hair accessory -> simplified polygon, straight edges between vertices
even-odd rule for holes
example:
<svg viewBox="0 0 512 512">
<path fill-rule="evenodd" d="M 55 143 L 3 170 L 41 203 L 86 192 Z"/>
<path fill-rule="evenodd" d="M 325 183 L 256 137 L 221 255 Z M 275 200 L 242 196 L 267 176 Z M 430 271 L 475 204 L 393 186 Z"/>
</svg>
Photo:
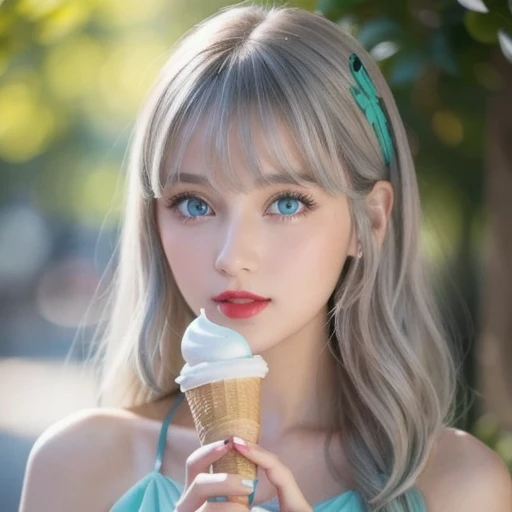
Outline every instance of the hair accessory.
<svg viewBox="0 0 512 512">
<path fill-rule="evenodd" d="M 386 115 L 384 111 L 381 98 L 377 94 L 377 90 L 361 60 L 356 54 L 352 54 L 349 59 L 349 64 L 351 72 L 358 86 L 351 86 L 350 90 L 357 103 L 374 129 L 380 144 L 385 159 L 386 165 L 390 164 L 391 159 L 393 152 L 393 144 Z"/>
</svg>

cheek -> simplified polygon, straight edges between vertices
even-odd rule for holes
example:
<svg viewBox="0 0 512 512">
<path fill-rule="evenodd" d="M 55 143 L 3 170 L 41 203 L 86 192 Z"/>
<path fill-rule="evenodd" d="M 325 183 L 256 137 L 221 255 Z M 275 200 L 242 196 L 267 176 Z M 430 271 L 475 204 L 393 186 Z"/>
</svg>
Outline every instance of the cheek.
<svg viewBox="0 0 512 512">
<path fill-rule="evenodd" d="M 203 289 L 205 284 L 211 280 L 211 270 L 212 266 L 210 262 L 211 254 L 207 254 L 207 248 L 197 243 L 192 244 L 184 243 L 173 243 L 166 251 L 167 261 L 178 287 L 187 301 L 193 298 L 192 295 Z"/>
<path fill-rule="evenodd" d="M 162 242 L 167 259 L 172 269 L 195 267 L 208 256 L 207 251 L 209 245 L 205 240 L 203 236 L 190 236 L 190 234 L 183 234 L 179 228 L 162 233 Z"/>
<path fill-rule="evenodd" d="M 173 236 L 163 237 L 162 241 L 167 262 L 173 276 L 176 285 L 188 306 L 193 310 L 197 303 L 204 307 L 203 298 L 200 292 L 209 278 L 208 273 L 209 266 L 206 261 L 208 257 L 204 245 L 192 237 L 181 237 L 175 232 Z"/>
<path fill-rule="evenodd" d="M 340 223 L 329 224 L 325 223 L 311 228 L 307 233 L 301 232 L 294 236 L 283 236 L 275 247 L 275 257 L 271 259 L 275 262 L 275 271 L 279 272 L 280 278 L 298 287 L 311 289 L 311 287 L 316 289 L 336 284 L 345 260 L 348 242 L 346 231 Z"/>
<path fill-rule="evenodd" d="M 210 256 L 207 251 L 211 246 L 204 234 L 198 233 L 194 237 L 194 228 L 191 235 L 191 228 L 170 219 L 167 212 L 162 213 L 157 217 L 159 234 L 163 250 L 169 267 L 173 275 L 178 287 L 187 300 L 188 291 L 197 283 L 204 282 L 205 277 L 203 274 L 208 267 L 206 261 Z"/>
</svg>

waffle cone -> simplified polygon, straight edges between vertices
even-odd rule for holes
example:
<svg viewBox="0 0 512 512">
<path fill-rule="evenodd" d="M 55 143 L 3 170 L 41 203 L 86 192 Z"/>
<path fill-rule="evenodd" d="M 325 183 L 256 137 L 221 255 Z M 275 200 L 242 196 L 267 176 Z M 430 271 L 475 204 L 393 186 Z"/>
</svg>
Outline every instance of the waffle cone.
<svg viewBox="0 0 512 512">
<path fill-rule="evenodd" d="M 257 377 L 238 379 L 231 379 L 204 385 L 186 392 L 186 398 L 192 413 L 201 444 L 207 444 L 234 436 L 256 443 L 258 442 L 260 427 L 260 396 L 261 378 Z M 213 464 L 213 472 L 236 474 L 248 479 L 255 479 L 257 474 L 257 466 L 242 455 L 232 450 L 218 461 Z"/>
</svg>

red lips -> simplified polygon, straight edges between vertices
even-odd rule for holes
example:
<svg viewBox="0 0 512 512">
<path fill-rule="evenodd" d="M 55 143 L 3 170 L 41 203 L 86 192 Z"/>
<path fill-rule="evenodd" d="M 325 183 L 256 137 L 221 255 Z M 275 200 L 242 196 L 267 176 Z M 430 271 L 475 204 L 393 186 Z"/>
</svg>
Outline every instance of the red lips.
<svg viewBox="0 0 512 512">
<path fill-rule="evenodd" d="M 241 290 L 235 290 L 231 291 L 227 290 L 229 291 L 225 291 L 213 298 L 214 301 L 220 302 L 227 301 L 233 299 L 248 299 L 256 301 L 267 301 L 271 299 L 262 297 L 247 291 Z"/>
<path fill-rule="evenodd" d="M 214 301 L 218 302 L 218 310 L 227 317 L 234 319 L 247 319 L 256 315 L 265 309 L 270 302 L 269 298 L 262 297 L 246 291 L 240 290 L 235 290 L 231 291 L 226 291 L 213 298 Z M 240 303 L 231 301 L 235 299 L 244 299 L 248 302 Z"/>
</svg>

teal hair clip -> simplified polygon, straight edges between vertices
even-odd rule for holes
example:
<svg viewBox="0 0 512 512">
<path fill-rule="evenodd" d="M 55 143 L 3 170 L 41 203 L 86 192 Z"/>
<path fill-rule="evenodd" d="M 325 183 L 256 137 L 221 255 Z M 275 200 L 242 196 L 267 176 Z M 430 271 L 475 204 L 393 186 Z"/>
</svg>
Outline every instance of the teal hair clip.
<svg viewBox="0 0 512 512">
<path fill-rule="evenodd" d="M 386 115 L 383 109 L 380 97 L 377 94 L 377 90 L 361 60 L 356 54 L 352 54 L 349 59 L 349 64 L 351 72 L 358 86 L 351 86 L 350 90 L 357 103 L 365 115 L 368 121 L 372 126 L 377 136 L 385 159 L 386 165 L 390 164 L 393 152 L 393 144 Z"/>
</svg>

